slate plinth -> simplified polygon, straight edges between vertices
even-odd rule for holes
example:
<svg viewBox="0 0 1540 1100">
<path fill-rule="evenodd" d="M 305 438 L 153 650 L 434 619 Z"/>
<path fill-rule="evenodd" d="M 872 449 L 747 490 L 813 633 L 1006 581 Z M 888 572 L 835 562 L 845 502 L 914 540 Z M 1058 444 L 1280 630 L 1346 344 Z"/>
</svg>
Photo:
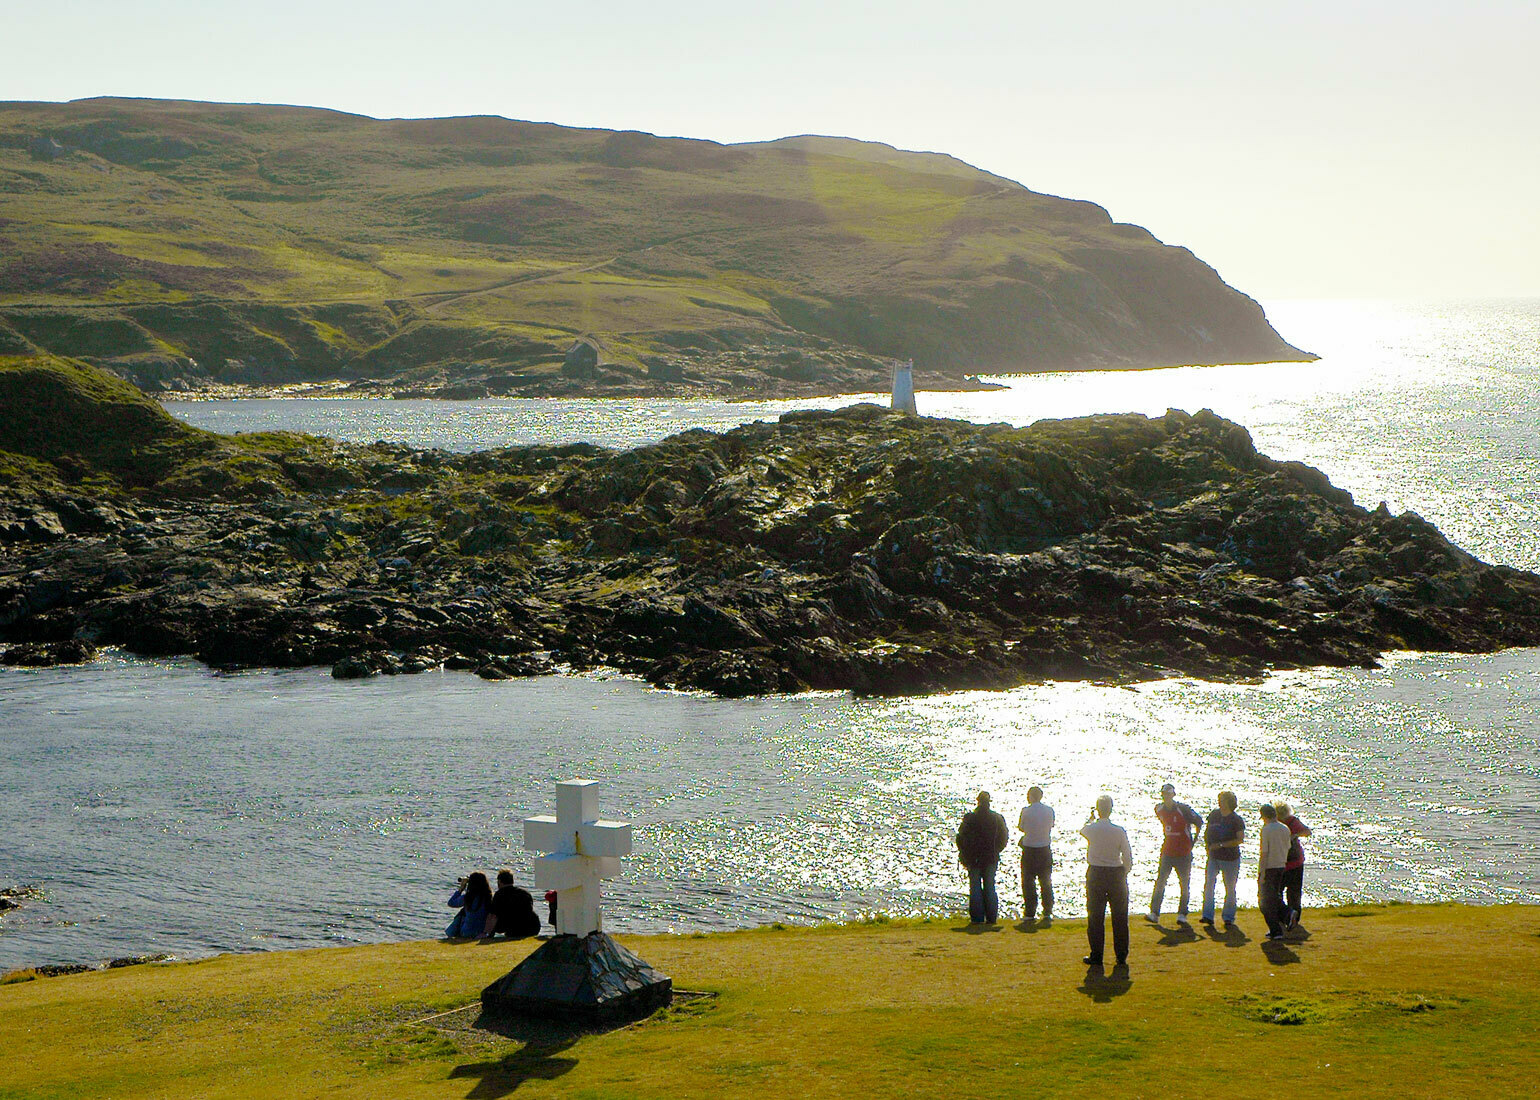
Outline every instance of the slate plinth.
<svg viewBox="0 0 1540 1100">
<path fill-rule="evenodd" d="M 673 981 L 604 933 L 594 931 L 585 936 L 559 935 L 546 942 L 506 975 L 484 989 L 481 997 L 484 1012 L 495 1015 L 517 1015 L 595 1024 L 639 1018 L 671 1002 Z"/>
</svg>

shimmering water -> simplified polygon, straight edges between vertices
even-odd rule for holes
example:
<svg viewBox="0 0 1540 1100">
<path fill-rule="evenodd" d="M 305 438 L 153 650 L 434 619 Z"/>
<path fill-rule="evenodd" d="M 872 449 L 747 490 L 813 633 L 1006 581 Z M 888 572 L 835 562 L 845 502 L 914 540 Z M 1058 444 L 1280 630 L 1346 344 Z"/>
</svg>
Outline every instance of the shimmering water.
<svg viewBox="0 0 1540 1100">
<path fill-rule="evenodd" d="M 1059 912 L 1074 914 L 1081 847 L 1073 833 L 1097 792 L 1111 792 L 1135 841 L 1135 894 L 1146 892 L 1159 840 L 1148 806 L 1167 777 L 1201 809 L 1226 785 L 1248 802 L 1281 794 L 1314 826 L 1306 891 L 1314 902 L 1388 898 L 1540 901 L 1540 650 L 1484 656 L 1398 655 L 1382 670 L 1297 673 L 1242 688 L 1177 681 L 1132 690 L 1069 684 L 876 702 L 827 695 L 732 702 L 653 690 L 619 678 L 558 678 L 490 683 L 450 672 L 345 684 L 315 670 L 218 676 L 195 666 L 109 659 L 83 670 L 0 671 L 0 785 L 8 828 L 0 838 L 0 879 L 44 884 L 49 898 L 0 919 L 0 967 L 158 950 L 184 954 L 428 936 L 443 927 L 448 885 L 467 868 L 509 866 L 527 881 L 517 819 L 550 808 L 552 781 L 579 773 L 605 780 L 605 811 L 637 822 L 637 855 L 606 905 L 613 930 L 694 929 L 869 912 L 956 909 L 963 887 L 949 839 L 972 791 L 987 786 L 1012 821 L 1030 783 L 1041 783 L 1059 812 Z M 1211 407 L 1248 425 L 1265 452 L 1312 462 L 1365 500 L 1415 508 L 1487 559 L 1540 568 L 1536 381 L 1540 380 L 1540 302 L 1418 307 L 1331 303 L 1273 305 L 1269 310 L 1288 339 L 1324 354 L 1322 363 L 1022 378 L 1003 394 L 921 396 L 927 412 L 1015 422 L 1095 411 Z M 178 413 L 228 430 L 281 426 L 460 447 L 580 437 L 631 444 L 697 424 L 720 427 L 786 408 L 694 403 L 576 402 L 553 406 L 347 401 L 176 406 Z"/>
</svg>

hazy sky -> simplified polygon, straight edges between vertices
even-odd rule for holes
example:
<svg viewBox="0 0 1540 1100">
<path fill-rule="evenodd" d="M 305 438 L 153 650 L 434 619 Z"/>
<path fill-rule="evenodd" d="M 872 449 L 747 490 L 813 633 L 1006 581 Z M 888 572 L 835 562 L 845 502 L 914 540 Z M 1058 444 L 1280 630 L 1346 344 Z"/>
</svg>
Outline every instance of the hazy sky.
<svg viewBox="0 0 1540 1100">
<path fill-rule="evenodd" d="M 58 100 L 103 94 L 320 105 L 383 117 L 485 114 L 743 142 L 806 132 L 857 136 L 909 148 L 941 150 L 1042 191 L 1089 199 L 1206 259 L 1231 283 L 1258 297 L 1540 294 L 1540 0 L 1291 0 L 1271 3 L 1116 0 L 856 4 L 826 0 L 751 5 L 690 0 L 427 4 L 273 0 L 236 10 L 221 0 L 0 0 L 0 39 L 7 43 L 0 98 Z"/>
</svg>

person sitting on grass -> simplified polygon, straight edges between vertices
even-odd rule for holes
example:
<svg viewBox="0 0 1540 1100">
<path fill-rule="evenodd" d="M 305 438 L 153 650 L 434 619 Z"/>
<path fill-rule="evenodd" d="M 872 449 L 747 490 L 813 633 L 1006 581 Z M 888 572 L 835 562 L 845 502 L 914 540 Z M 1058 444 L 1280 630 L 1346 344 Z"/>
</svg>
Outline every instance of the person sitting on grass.
<svg viewBox="0 0 1540 1100">
<path fill-rule="evenodd" d="M 446 929 L 446 937 L 452 940 L 478 938 L 482 933 L 490 908 L 492 897 L 489 883 L 485 875 L 478 871 L 458 880 L 458 887 L 447 902 L 449 906 L 460 910 Z"/>
<path fill-rule="evenodd" d="M 485 942 L 500 934 L 510 939 L 521 939 L 535 936 L 540 932 L 541 922 L 533 907 L 533 899 L 530 893 L 513 885 L 513 876 L 511 870 L 503 869 L 497 875 L 498 889 L 492 898 L 482 937 Z"/>
</svg>

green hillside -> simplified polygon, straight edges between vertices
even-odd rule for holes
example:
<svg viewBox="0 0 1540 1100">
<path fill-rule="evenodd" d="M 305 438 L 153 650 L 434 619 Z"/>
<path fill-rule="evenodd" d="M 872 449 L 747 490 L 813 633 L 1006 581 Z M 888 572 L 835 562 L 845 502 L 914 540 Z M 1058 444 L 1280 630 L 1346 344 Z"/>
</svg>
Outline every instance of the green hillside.
<svg viewBox="0 0 1540 1100">
<path fill-rule="evenodd" d="M 1042 195 L 944 156 L 843 139 L 803 137 L 743 146 L 480 117 L 382 121 L 312 108 L 102 99 L 60 104 L 0 103 L 0 355 L 44 352 L 87 358 L 153 389 L 375 379 L 399 393 L 794 392 L 861 387 L 884 377 L 883 356 L 913 357 L 923 382 L 994 371 L 1305 359 L 1276 335 L 1257 306 L 1184 249 L 1169 247 L 1091 204 Z M 580 336 L 599 350 L 599 367 L 562 358 Z"/>
</svg>

